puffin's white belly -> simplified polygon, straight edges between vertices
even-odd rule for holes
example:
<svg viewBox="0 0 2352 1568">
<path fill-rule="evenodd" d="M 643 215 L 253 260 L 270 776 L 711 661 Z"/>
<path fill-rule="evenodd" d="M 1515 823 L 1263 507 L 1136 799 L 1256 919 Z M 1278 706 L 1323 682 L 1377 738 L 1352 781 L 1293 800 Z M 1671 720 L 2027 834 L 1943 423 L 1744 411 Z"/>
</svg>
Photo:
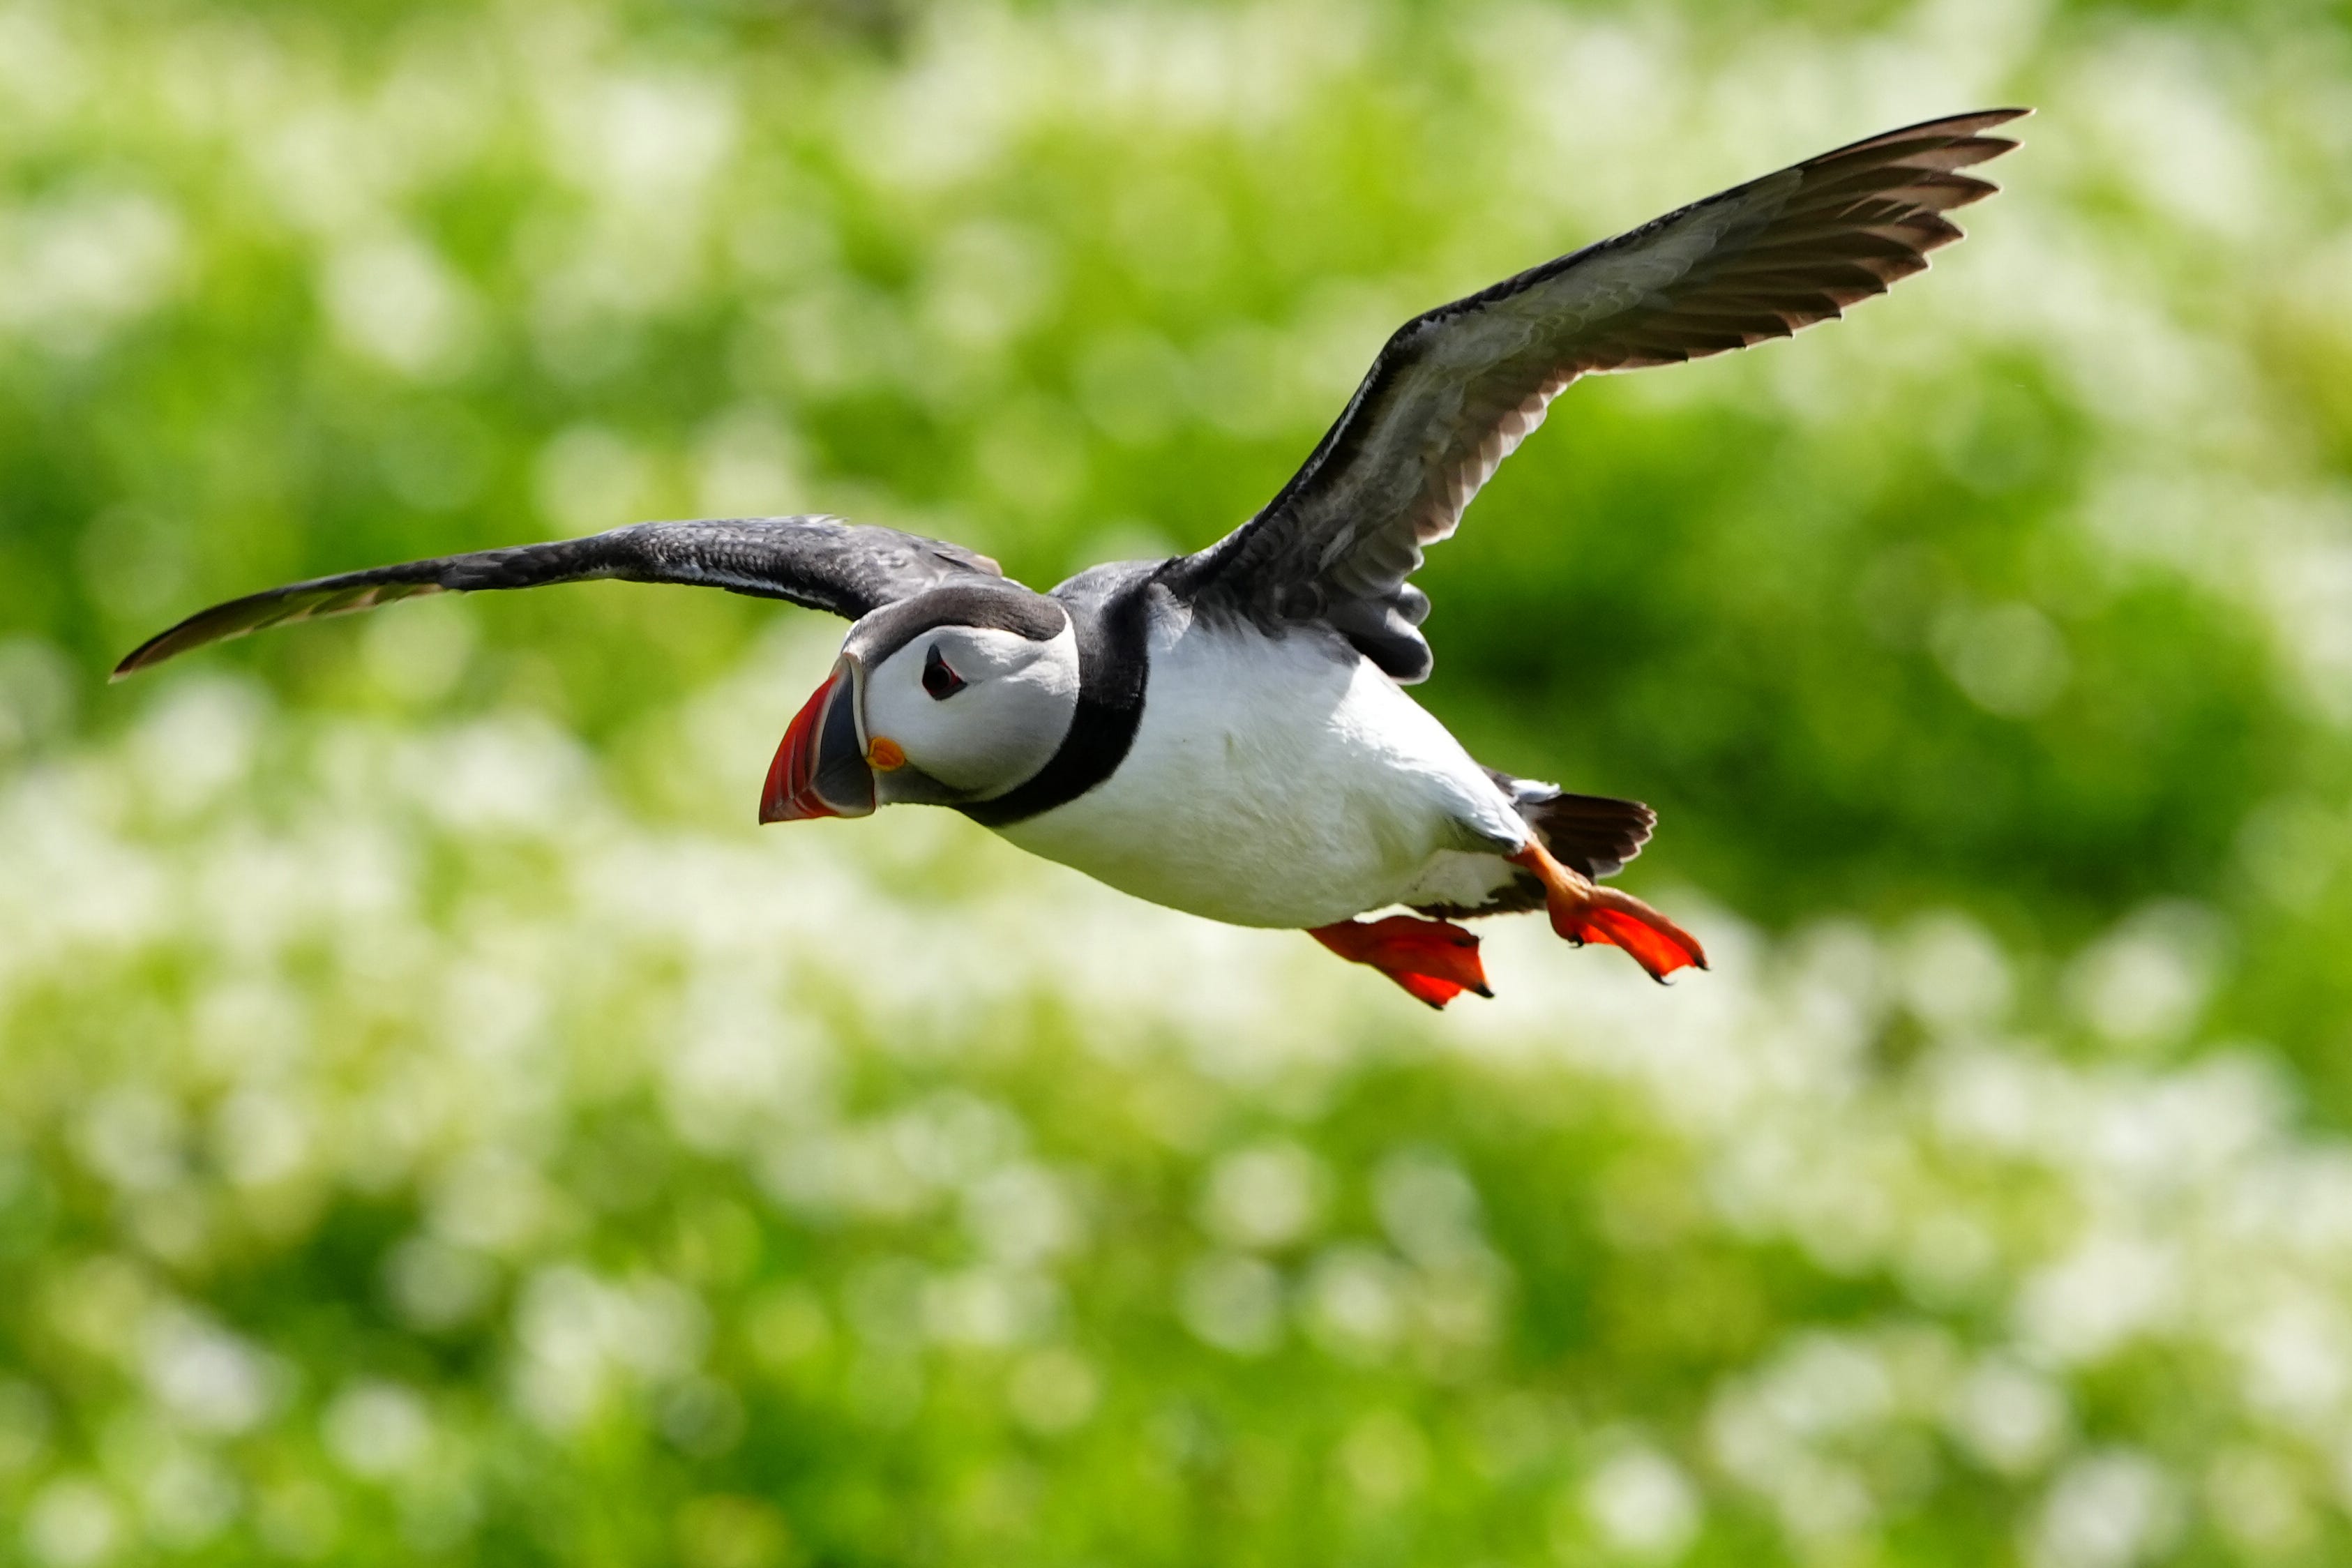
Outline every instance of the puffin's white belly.
<svg viewBox="0 0 2352 1568">
<path fill-rule="evenodd" d="M 1076 800 L 999 831 L 1015 845 L 1154 902 L 1234 924 L 1284 928 L 1320 926 L 1402 900 L 1442 852 L 1516 848 L 1528 833 L 1514 807 L 1445 729 L 1373 665 L 1310 635 L 1272 639 L 1250 631 L 1193 624 L 1154 642 L 1145 707 L 1130 752 L 1112 776 Z"/>
</svg>

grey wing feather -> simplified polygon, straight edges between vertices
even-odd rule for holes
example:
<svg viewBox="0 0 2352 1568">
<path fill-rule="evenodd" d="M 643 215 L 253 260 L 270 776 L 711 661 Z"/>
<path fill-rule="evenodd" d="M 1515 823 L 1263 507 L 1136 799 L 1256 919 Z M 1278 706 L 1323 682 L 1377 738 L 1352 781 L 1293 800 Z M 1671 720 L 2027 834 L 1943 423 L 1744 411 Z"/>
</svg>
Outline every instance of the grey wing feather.
<svg viewBox="0 0 2352 1568">
<path fill-rule="evenodd" d="M 1406 580 L 1422 563 L 1423 547 L 1452 534 L 1465 508 L 1499 465 L 1542 422 L 1550 401 L 1580 375 L 1686 361 L 1792 334 L 1927 267 L 1927 254 L 1961 237 L 1943 213 L 1983 198 L 1998 187 L 1958 171 L 2001 155 L 2017 143 L 1981 132 L 2030 111 L 2009 108 L 1958 116 L 1879 135 L 1719 194 L 1418 317 L 1393 334 L 1338 420 L 1299 471 L 1259 515 L 1215 545 L 1179 563 L 1171 583 L 1203 607 L 1232 610 L 1265 626 L 1320 617 L 1347 634 L 1365 655 L 1401 681 L 1425 678 L 1432 658 L 1417 629 L 1429 604 Z"/>
<path fill-rule="evenodd" d="M 876 608 L 957 578 L 1002 575 L 993 560 L 955 545 L 881 527 L 810 516 L 639 523 L 580 539 L 489 550 L 360 571 L 289 584 L 207 608 L 150 640 L 123 659 L 112 674 L 118 679 L 196 647 L 271 626 L 344 614 L 424 595 L 530 587 L 602 578 L 710 586 L 824 610 L 855 619 Z"/>
</svg>

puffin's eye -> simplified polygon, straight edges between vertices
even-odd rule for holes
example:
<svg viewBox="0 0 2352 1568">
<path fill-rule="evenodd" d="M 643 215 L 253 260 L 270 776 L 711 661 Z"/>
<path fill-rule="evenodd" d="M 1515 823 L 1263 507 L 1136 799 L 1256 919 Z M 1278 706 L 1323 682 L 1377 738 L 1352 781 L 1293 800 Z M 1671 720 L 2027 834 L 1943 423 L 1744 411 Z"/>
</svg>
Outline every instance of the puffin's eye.
<svg viewBox="0 0 2352 1568">
<path fill-rule="evenodd" d="M 936 700 L 944 700 L 965 687 L 966 682 L 947 665 L 936 644 L 929 649 L 921 678 L 921 683 L 927 693 Z"/>
</svg>

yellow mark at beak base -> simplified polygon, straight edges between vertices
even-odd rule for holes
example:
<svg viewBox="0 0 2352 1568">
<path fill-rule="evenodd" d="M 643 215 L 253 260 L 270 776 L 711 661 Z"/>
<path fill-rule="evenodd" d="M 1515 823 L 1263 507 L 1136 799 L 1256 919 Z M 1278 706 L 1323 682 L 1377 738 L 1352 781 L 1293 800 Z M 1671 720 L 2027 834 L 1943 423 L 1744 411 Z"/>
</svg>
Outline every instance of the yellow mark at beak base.
<svg viewBox="0 0 2352 1568">
<path fill-rule="evenodd" d="M 905 766 L 906 757 L 902 748 L 896 742 L 887 737 L 877 737 L 871 743 L 866 753 L 866 760 L 870 767 L 878 772 L 890 772 Z"/>
</svg>

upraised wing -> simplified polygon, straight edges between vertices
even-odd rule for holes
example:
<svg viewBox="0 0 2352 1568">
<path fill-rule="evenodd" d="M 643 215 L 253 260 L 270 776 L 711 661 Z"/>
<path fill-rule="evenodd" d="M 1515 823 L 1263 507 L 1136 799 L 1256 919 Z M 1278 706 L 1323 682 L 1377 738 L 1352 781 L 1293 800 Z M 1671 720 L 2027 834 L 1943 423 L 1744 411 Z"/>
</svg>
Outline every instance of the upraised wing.
<svg viewBox="0 0 2352 1568">
<path fill-rule="evenodd" d="M 1368 658 L 1402 682 L 1425 678 L 1433 658 L 1417 630 L 1429 604 L 1406 580 L 1422 563 L 1423 547 L 1452 534 L 1467 503 L 1511 451 L 1543 421 L 1549 401 L 1580 375 L 1682 362 L 1793 334 L 1927 267 L 1927 254 L 1962 237 L 1944 214 L 1993 194 L 1997 186 L 1958 171 L 2004 154 L 2017 143 L 1982 132 L 2031 111 L 2003 108 L 1935 121 L 1854 143 L 1715 195 L 1420 316 L 1391 336 L 1342 414 L 1297 475 L 1251 522 L 1184 563 L 1174 579 L 1200 606 L 1235 611 L 1265 626 L 1322 618 L 1346 633 Z"/>
<path fill-rule="evenodd" d="M 834 516 L 809 516 L 639 523 L 580 539 L 499 549 L 408 563 L 301 582 L 222 604 L 199 613 L 152 639 L 125 658 L 112 674 L 118 679 L 196 647 L 275 626 L 357 611 L 423 595 L 530 587 L 599 578 L 719 587 L 739 594 L 779 599 L 856 619 L 880 606 L 958 578 L 1002 576 L 995 561 L 958 546 L 877 526 L 852 524 Z"/>
</svg>

